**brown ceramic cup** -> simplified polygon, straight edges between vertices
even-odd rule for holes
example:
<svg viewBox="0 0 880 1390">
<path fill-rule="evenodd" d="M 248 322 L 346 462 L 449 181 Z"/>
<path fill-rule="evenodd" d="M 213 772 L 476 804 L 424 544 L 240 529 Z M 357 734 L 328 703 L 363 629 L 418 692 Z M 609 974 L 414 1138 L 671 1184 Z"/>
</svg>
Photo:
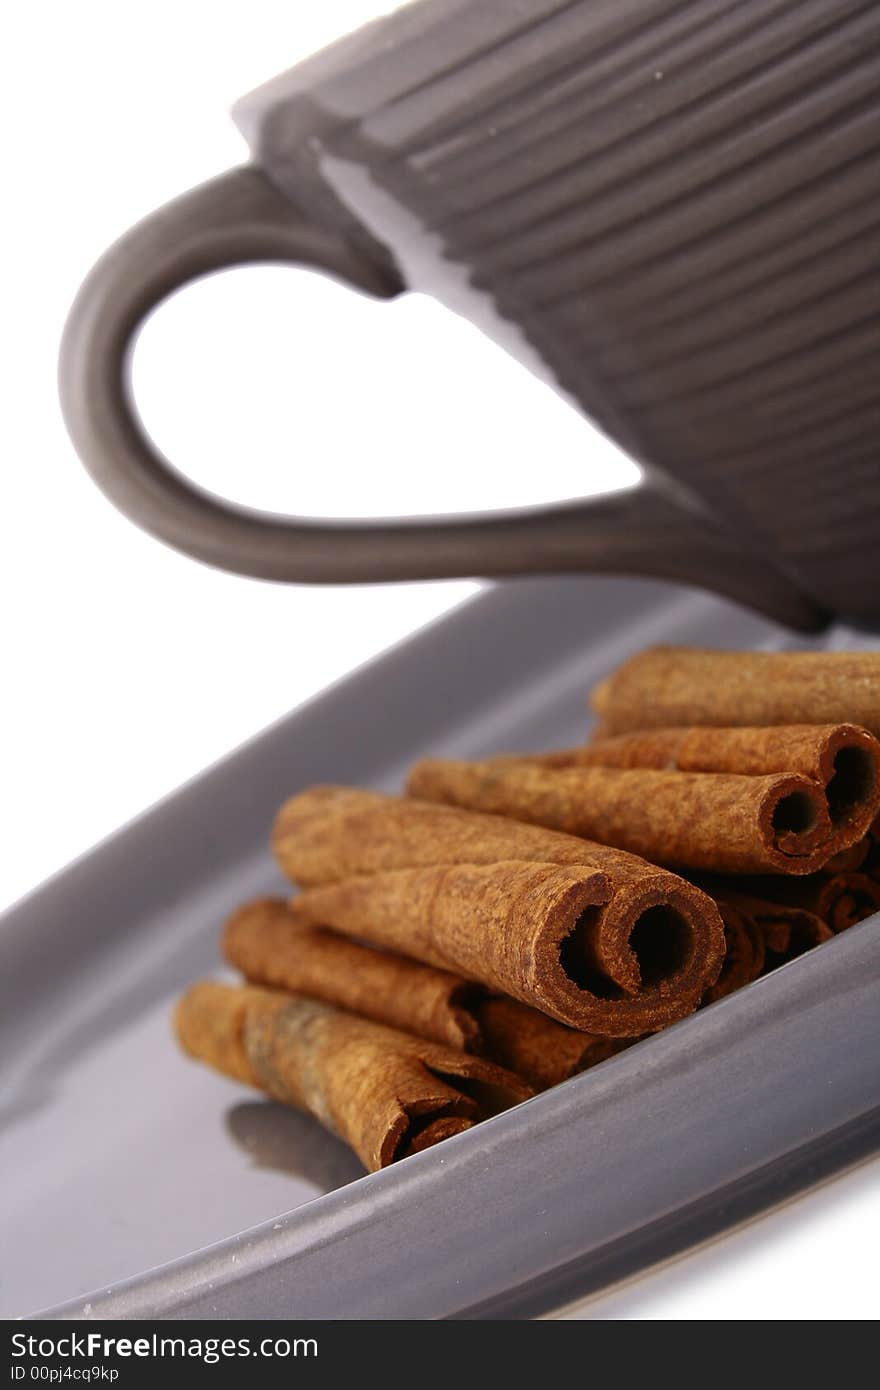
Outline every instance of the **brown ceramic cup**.
<svg viewBox="0 0 880 1390">
<path fill-rule="evenodd" d="M 255 161 L 186 194 L 127 234 L 91 272 L 70 315 L 61 356 L 62 399 L 68 427 L 87 468 L 122 511 L 163 540 L 207 562 L 270 579 L 328 582 L 591 569 L 661 576 L 710 587 L 804 629 L 820 627 L 832 613 L 869 626 L 880 621 L 876 553 L 880 498 L 876 440 L 880 279 L 880 6 L 863 0 L 476 0 L 420 0 L 329 49 L 241 102 L 236 112 Z M 220 267 L 262 259 L 317 267 L 384 298 L 417 287 L 452 305 L 549 378 L 644 467 L 644 483 L 628 493 L 536 510 L 440 520 L 320 523 L 248 512 L 194 488 L 157 453 L 133 411 L 125 375 L 129 344 L 144 315 L 176 286 Z"/>
</svg>

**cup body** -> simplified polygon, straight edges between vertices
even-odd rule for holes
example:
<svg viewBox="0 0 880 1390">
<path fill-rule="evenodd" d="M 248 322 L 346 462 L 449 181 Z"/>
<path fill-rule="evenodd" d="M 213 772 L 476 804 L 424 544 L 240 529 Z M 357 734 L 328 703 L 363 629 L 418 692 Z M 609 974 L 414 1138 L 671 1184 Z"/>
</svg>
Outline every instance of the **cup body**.
<svg viewBox="0 0 880 1390">
<path fill-rule="evenodd" d="M 422 0 L 325 52 L 239 103 L 237 119 L 276 187 L 360 244 L 392 255 L 405 281 L 463 312 L 550 380 L 642 464 L 653 482 L 714 515 L 829 610 L 870 623 L 880 618 L 880 586 L 871 581 L 880 511 L 876 358 L 880 257 L 877 157 L 880 152 L 880 9 L 854 0 L 738 0 L 538 1 L 525 8 L 494 0 Z"/>
</svg>

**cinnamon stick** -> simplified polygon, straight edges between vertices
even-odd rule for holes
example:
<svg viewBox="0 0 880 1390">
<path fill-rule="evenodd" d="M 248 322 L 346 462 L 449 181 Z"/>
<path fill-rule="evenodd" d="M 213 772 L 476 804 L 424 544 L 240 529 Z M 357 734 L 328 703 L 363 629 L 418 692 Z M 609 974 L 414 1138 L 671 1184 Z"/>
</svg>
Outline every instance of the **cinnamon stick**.
<svg viewBox="0 0 880 1390">
<path fill-rule="evenodd" d="M 599 1037 L 565 1027 L 537 1011 L 509 998 L 499 996 L 485 999 L 475 1007 L 487 1054 L 496 1062 L 523 1078 L 537 1091 L 543 1091 L 597 1064 L 629 1046 L 634 1039 L 617 1040 Z"/>
<path fill-rule="evenodd" d="M 747 895 L 736 895 L 735 902 L 741 911 L 752 921 L 763 936 L 765 961 L 762 973 L 766 973 L 831 938 L 833 933 L 826 923 L 816 914 L 796 905 L 776 903 Z"/>
<path fill-rule="evenodd" d="M 720 896 L 715 899 L 723 921 L 726 947 L 725 957 L 718 980 L 707 990 L 702 1003 L 708 1004 L 729 994 L 758 978 L 763 971 L 765 963 L 765 939 L 762 931 L 752 915 L 729 897 Z"/>
<path fill-rule="evenodd" d="M 583 956 L 580 940 L 592 927 L 596 910 L 609 901 L 608 879 L 588 869 L 508 860 L 492 865 L 449 865 L 356 877 L 333 885 L 306 890 L 297 901 L 298 909 L 312 921 L 418 959 L 439 969 L 452 971 L 521 1000 L 572 1026 L 587 1027 L 583 1015 L 590 1001 L 566 967 L 566 951 Z"/>
<path fill-rule="evenodd" d="M 880 807 L 880 742 L 863 729 L 847 724 L 716 728 L 711 726 L 643 730 L 600 739 L 580 747 L 505 761 L 527 761 L 551 768 L 597 766 L 629 769 L 644 768 L 703 773 L 728 773 L 757 776 L 779 773 L 801 774 L 823 786 L 831 825 L 850 841 L 864 836 Z"/>
<path fill-rule="evenodd" d="M 607 733 L 615 734 L 637 729 L 695 725 L 748 726 L 851 722 L 880 737 L 880 652 L 738 652 L 662 646 L 651 648 L 631 658 L 593 691 L 591 703 Z"/>
<path fill-rule="evenodd" d="M 640 871 L 645 868 L 631 857 L 572 836 L 496 815 L 487 815 L 406 797 L 392 796 L 360 788 L 328 785 L 312 787 L 290 798 L 279 810 L 272 829 L 272 848 L 283 874 L 303 888 L 335 883 L 351 877 L 398 869 L 407 869 L 457 863 L 490 864 L 512 859 L 530 862 L 582 866 L 604 872 L 609 862 Z"/>
<path fill-rule="evenodd" d="M 703 999 L 706 1005 L 832 938 L 833 930 L 816 913 L 792 902 L 782 903 L 736 891 L 736 881 L 731 884 L 718 883 L 711 891 L 724 921 L 728 952 L 718 980 Z M 767 882 L 771 892 L 783 881 L 774 879 Z M 792 880 L 800 887 L 808 880 Z"/>
<path fill-rule="evenodd" d="M 658 863 L 688 869 L 742 874 L 760 872 L 806 874 L 816 870 L 843 845 L 844 832 L 833 833 L 821 788 L 808 778 L 787 774 L 760 776 L 596 767 L 544 767 L 538 764 L 501 762 L 470 763 L 428 759 L 414 765 L 407 784 L 412 796 L 512 817 L 595 839 Z"/>
<path fill-rule="evenodd" d="M 237 1080 L 247 1082 L 281 1102 L 307 1110 L 352 1147 L 368 1170 L 375 1170 L 472 1126 L 475 1122 L 530 1097 L 532 1089 L 510 1073 L 482 1059 L 387 1028 L 319 1003 L 262 988 L 202 982 L 190 988 L 176 1006 L 175 1027 L 179 1042 L 187 1053 Z"/>
<path fill-rule="evenodd" d="M 341 1007 L 372 1020 L 421 1037 L 483 1055 L 515 1073 L 539 1091 L 609 1057 L 626 1044 L 572 1030 L 521 1003 L 502 997 L 486 998 L 484 989 L 454 975 L 385 951 L 359 945 L 327 929 L 309 925 L 292 906 L 279 899 L 262 899 L 242 907 L 229 919 L 223 935 L 223 953 L 228 962 L 243 972 L 249 983 L 274 986 Z"/>
<path fill-rule="evenodd" d="M 605 1037 L 632 1037 L 661 1028 L 693 1011 L 719 971 L 724 952 L 723 928 L 714 903 L 684 880 L 621 851 L 504 818 L 346 788 L 315 788 L 292 799 L 279 813 L 272 838 L 278 862 L 294 881 L 315 885 L 296 900 L 307 919 L 471 979 L 538 1009 L 572 1028 Z"/>
<path fill-rule="evenodd" d="M 480 1051 L 482 1038 L 474 1007 L 482 994 L 480 987 L 449 972 L 434 969 L 396 954 L 369 949 L 310 922 L 283 900 L 265 898 L 244 906 L 229 919 L 223 934 L 222 953 L 251 983 L 276 987 L 322 1001 L 416 1036 L 470 1051 Z"/>
<path fill-rule="evenodd" d="M 851 846 L 838 852 L 823 867 L 822 873 L 830 874 L 854 872 L 866 868 L 871 854 L 873 842 L 869 835 L 865 835 Z"/>
<path fill-rule="evenodd" d="M 862 867 L 867 874 L 874 879 L 880 882 L 880 815 L 878 815 L 869 830 L 867 838 L 868 842 L 867 853 Z"/>
<path fill-rule="evenodd" d="M 759 879 L 748 883 L 748 893 L 766 902 L 800 909 L 814 915 L 826 924 L 832 933 L 840 933 L 880 910 L 880 884 L 868 875 L 857 871 L 834 874 L 818 874 L 795 880 Z"/>
</svg>

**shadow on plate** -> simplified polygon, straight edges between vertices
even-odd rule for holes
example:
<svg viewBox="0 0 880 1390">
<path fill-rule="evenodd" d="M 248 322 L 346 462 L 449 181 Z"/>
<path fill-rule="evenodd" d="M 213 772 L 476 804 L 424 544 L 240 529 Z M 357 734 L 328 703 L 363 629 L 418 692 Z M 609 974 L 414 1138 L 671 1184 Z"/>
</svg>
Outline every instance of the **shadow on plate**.
<svg viewBox="0 0 880 1390">
<path fill-rule="evenodd" d="M 364 1168 L 348 1146 L 325 1130 L 313 1117 L 270 1101 L 239 1102 L 226 1113 L 226 1124 L 231 1137 L 248 1155 L 257 1167 L 271 1169 L 300 1179 L 315 1186 L 321 1192 L 328 1192 L 364 1176 Z"/>
</svg>

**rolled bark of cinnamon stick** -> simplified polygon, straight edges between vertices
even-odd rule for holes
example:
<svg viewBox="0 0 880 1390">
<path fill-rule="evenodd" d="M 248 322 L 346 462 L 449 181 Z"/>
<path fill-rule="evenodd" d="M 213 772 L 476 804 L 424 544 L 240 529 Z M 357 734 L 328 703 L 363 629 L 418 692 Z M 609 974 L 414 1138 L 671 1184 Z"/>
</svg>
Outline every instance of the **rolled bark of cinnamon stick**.
<svg viewBox="0 0 880 1390">
<path fill-rule="evenodd" d="M 834 874 L 819 874 L 796 880 L 761 879 L 748 882 L 747 893 L 768 903 L 800 909 L 816 916 L 835 934 L 844 931 L 880 910 L 880 884 L 864 873 L 850 872 Z"/>
<path fill-rule="evenodd" d="M 475 1007 L 486 1052 L 494 1061 L 523 1078 L 537 1091 L 544 1091 L 597 1064 L 629 1046 L 638 1039 L 617 1040 L 599 1037 L 565 1027 L 534 1009 L 506 997 L 497 996 L 485 999 Z"/>
<path fill-rule="evenodd" d="M 731 993 L 758 978 L 763 971 L 765 963 L 765 941 L 763 933 L 750 914 L 729 897 L 720 896 L 715 899 L 723 921 L 726 946 L 726 954 L 718 980 L 706 992 L 702 1003 L 709 1004 Z"/>
<path fill-rule="evenodd" d="M 292 882 L 304 888 L 335 883 L 351 877 L 392 870 L 464 863 L 488 865 L 506 860 L 579 866 L 606 872 L 609 863 L 636 873 L 647 867 L 633 857 L 576 837 L 497 815 L 479 814 L 448 805 L 342 786 L 314 786 L 290 798 L 277 813 L 272 832 L 272 847 L 280 868 Z"/>
<path fill-rule="evenodd" d="M 589 999 L 565 968 L 566 950 L 574 953 L 592 926 L 596 910 L 608 903 L 608 880 L 588 869 L 510 860 L 491 865 L 452 865 L 374 874 L 308 890 L 297 899 L 297 907 L 308 919 L 481 983 L 536 1007 L 573 1027 L 584 1026 L 582 1016 Z"/>
<path fill-rule="evenodd" d="M 309 1111 L 334 1133 L 347 1141 L 368 1170 L 375 1170 L 470 1127 L 479 1120 L 528 1098 L 534 1092 L 523 1080 L 485 1060 L 387 1028 L 317 1002 L 262 988 L 202 982 L 190 988 L 177 1005 L 174 1023 L 179 1042 L 187 1053 L 237 1080 L 247 1082 L 281 1102 Z"/>
<path fill-rule="evenodd" d="M 868 842 L 868 849 L 862 868 L 872 878 L 880 882 L 880 816 L 878 816 L 870 827 L 867 838 Z"/>
<path fill-rule="evenodd" d="M 487 998 L 483 988 L 454 975 L 387 952 L 356 944 L 327 929 L 312 926 L 300 918 L 295 906 L 278 899 L 263 899 L 244 906 L 229 919 L 223 937 L 223 956 L 253 984 L 274 986 L 340 1007 L 372 1020 L 421 1037 L 483 1055 L 516 1074 L 537 1089 L 545 1089 L 617 1052 L 628 1044 L 577 1032 L 514 1000 L 501 997 Z"/>
<path fill-rule="evenodd" d="M 686 869 L 740 874 L 759 873 L 805 874 L 815 871 L 841 847 L 844 834 L 833 834 L 821 788 L 808 778 L 787 774 L 760 776 L 596 767 L 545 767 L 531 763 L 490 762 L 470 763 L 428 759 L 414 765 L 407 782 L 413 796 L 528 821 L 607 843 L 653 862 Z"/>
<path fill-rule="evenodd" d="M 822 873 L 829 874 L 856 872 L 863 869 L 867 869 L 873 843 L 870 836 L 866 835 L 850 846 L 838 852 L 823 867 Z"/>
<path fill-rule="evenodd" d="M 725 947 L 720 917 L 710 899 L 682 879 L 623 852 L 508 819 L 345 788 L 315 788 L 291 799 L 278 815 L 272 841 L 280 864 L 294 881 L 316 885 L 297 898 L 297 909 L 312 921 L 482 983 L 494 992 L 507 994 L 573 1028 L 605 1037 L 633 1037 L 659 1029 L 693 1011 L 720 969 Z"/>
<path fill-rule="evenodd" d="M 833 933 L 826 923 L 816 914 L 796 905 L 776 903 L 747 895 L 736 895 L 732 900 L 762 934 L 764 945 L 764 965 L 761 973 L 766 973 L 831 938 Z"/>
<path fill-rule="evenodd" d="M 460 976 L 432 968 L 398 955 L 366 948 L 320 926 L 314 926 L 284 900 L 266 898 L 245 905 L 230 918 L 224 930 L 222 948 L 225 958 L 253 984 L 274 987 L 322 1001 L 416 1036 L 469 1051 L 481 1051 L 482 1038 L 474 1007 L 486 991 Z"/>
<path fill-rule="evenodd" d="M 632 1045 L 638 1038 L 607 1038 L 568 1028 L 538 1011 L 505 996 L 492 996 L 477 1004 L 476 1011 L 486 1053 L 495 1062 L 519 1076 L 539 1092 L 554 1086 L 606 1060 Z"/>
<path fill-rule="evenodd" d="M 707 993 L 703 1001 L 707 1004 L 730 993 L 831 938 L 835 933 L 816 913 L 793 903 L 775 902 L 736 891 L 734 887 L 724 885 L 716 887 L 714 895 L 725 925 L 728 950 L 719 980 Z M 796 880 L 800 886 L 806 880 Z"/>
<path fill-rule="evenodd" d="M 627 661 L 593 691 L 590 701 L 606 733 L 613 734 L 639 729 L 695 725 L 748 726 L 850 722 L 880 737 L 880 652 L 742 652 L 663 646 L 650 648 Z"/>
<path fill-rule="evenodd" d="M 551 768 L 591 766 L 764 776 L 776 773 L 798 774 L 819 783 L 824 789 L 831 825 L 849 841 L 863 837 L 880 809 L 880 743 L 864 729 L 848 724 L 716 728 L 709 726 L 643 730 L 596 740 L 580 747 L 518 759 Z"/>
</svg>

